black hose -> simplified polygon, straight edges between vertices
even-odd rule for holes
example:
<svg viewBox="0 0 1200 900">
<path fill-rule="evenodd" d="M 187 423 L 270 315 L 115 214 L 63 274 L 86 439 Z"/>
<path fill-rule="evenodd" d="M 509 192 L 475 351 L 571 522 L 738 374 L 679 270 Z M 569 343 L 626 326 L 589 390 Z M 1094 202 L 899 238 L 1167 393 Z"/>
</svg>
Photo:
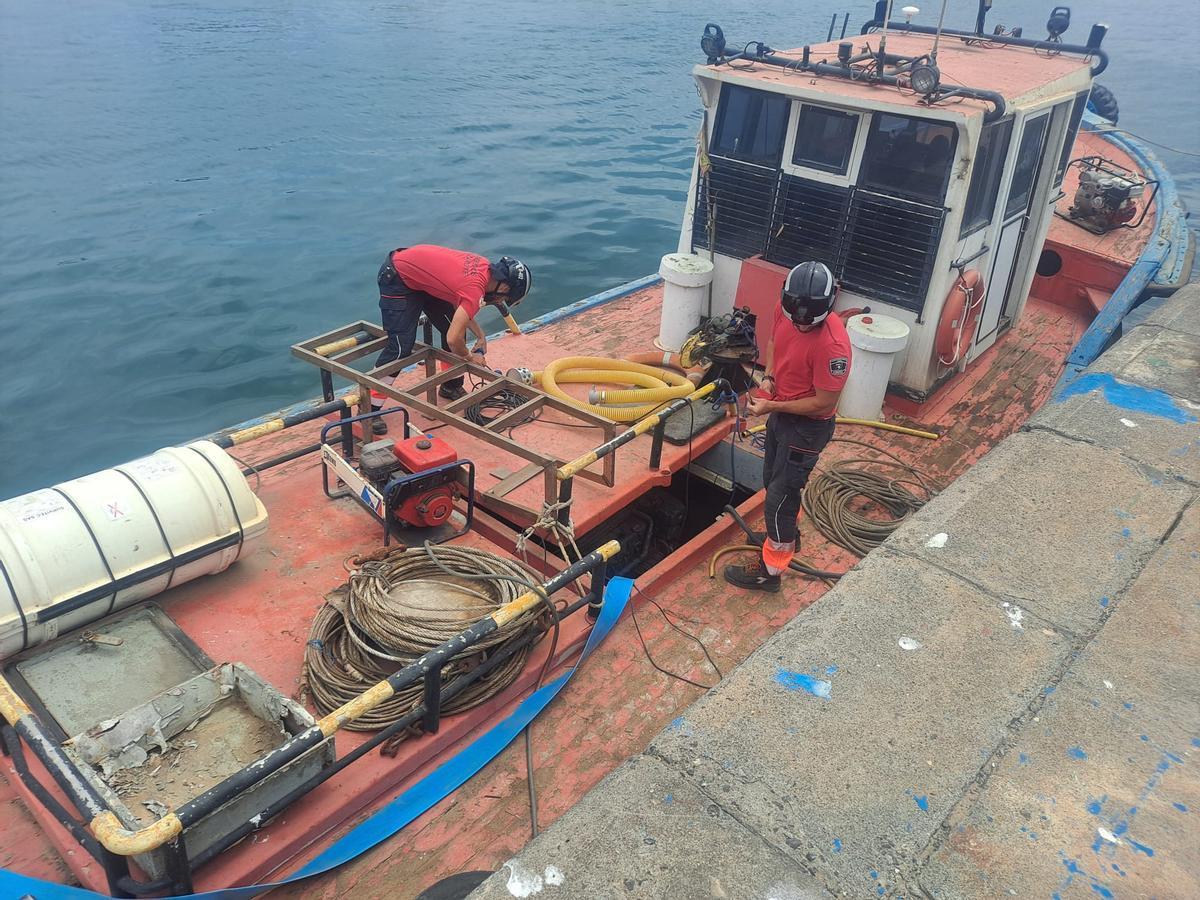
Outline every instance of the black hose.
<svg viewBox="0 0 1200 900">
<path fill-rule="evenodd" d="M 789 563 L 789 568 L 817 578 L 835 580 L 839 579 L 847 573 L 821 570 L 793 561 Z M 723 508 L 730 515 L 746 534 L 749 543 L 761 547 L 763 539 L 760 535 L 753 531 L 733 506 L 727 505 Z"/>
</svg>

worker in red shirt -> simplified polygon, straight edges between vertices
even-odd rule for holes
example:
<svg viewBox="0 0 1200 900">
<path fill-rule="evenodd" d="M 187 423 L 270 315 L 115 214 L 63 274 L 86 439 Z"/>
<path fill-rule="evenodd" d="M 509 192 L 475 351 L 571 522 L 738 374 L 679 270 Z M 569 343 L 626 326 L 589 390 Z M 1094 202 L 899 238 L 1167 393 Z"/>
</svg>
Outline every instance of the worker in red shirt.
<svg viewBox="0 0 1200 900">
<path fill-rule="evenodd" d="M 765 535 L 758 565 L 725 567 L 725 581 L 745 589 L 777 592 L 781 585 L 780 573 L 788 567 L 796 550 L 801 495 L 820 454 L 834 434 L 836 405 L 849 373 L 851 358 L 850 344 L 842 319 L 831 313 L 839 289 L 830 268 L 819 262 L 805 262 L 792 269 L 785 280 L 780 304 L 775 311 L 773 331 L 766 355 L 765 373 L 760 386 L 765 395 L 751 395 L 746 409 L 750 416 L 768 415 L 763 472 L 766 500 L 764 510 Z"/>
<path fill-rule="evenodd" d="M 434 245 L 417 245 L 391 251 L 378 272 L 382 325 L 388 336 L 388 344 L 376 360 L 376 368 L 413 353 L 420 316 L 423 312 L 441 337 L 441 347 L 464 359 L 486 352 L 487 339 L 475 318 L 484 304 L 515 306 L 528 294 L 532 284 L 531 270 L 517 259 L 506 256 L 494 263 L 479 255 Z M 453 400 L 465 395 L 462 377 L 441 384 L 437 393 L 444 399 Z M 386 397 L 372 391 L 372 410 L 381 408 Z M 384 434 L 388 429 L 381 417 L 373 422 L 373 433 Z M 468 329 L 476 338 L 473 350 L 467 350 L 466 335 Z"/>
</svg>

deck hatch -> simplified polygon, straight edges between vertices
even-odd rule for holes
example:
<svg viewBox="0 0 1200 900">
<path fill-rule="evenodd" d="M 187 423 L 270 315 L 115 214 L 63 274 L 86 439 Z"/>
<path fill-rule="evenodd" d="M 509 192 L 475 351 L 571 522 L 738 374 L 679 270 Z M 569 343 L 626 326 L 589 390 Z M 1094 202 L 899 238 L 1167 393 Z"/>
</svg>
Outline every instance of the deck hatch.
<svg viewBox="0 0 1200 900">
<path fill-rule="evenodd" d="M 734 258 L 743 259 L 763 253 L 771 224 L 779 175 L 778 171 L 719 157 L 711 157 L 711 166 L 707 179 L 701 178 L 698 186 L 693 231 L 694 247 L 709 249 Z M 708 194 L 711 190 L 715 231 L 715 247 L 710 247 L 708 231 Z"/>
<path fill-rule="evenodd" d="M 943 226 L 945 210 L 859 189 L 855 192 L 851 200 L 838 274 L 844 286 L 853 291 L 919 312 L 922 308 Z"/>
<path fill-rule="evenodd" d="M 824 261 L 832 267 L 836 267 L 841 251 L 842 235 L 845 224 L 850 195 L 850 190 L 796 176 L 783 175 L 779 189 L 768 244 L 764 257 L 770 262 L 789 267 L 811 259 Z"/>
</svg>

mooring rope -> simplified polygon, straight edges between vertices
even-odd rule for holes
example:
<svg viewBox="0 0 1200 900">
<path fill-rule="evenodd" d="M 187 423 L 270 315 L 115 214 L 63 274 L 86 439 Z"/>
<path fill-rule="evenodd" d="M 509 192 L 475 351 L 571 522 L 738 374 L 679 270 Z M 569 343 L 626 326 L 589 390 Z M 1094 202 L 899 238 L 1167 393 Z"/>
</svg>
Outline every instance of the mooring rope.
<svg viewBox="0 0 1200 900">
<path fill-rule="evenodd" d="M 344 596 L 327 600 L 315 616 L 306 648 L 302 689 L 324 715 L 461 632 L 473 623 L 541 582 L 535 571 L 521 563 L 482 550 L 451 547 L 396 549 L 379 559 L 366 558 L 350 576 Z M 443 684 L 483 663 L 494 650 L 536 628 L 544 630 L 538 621 L 548 613 L 543 607 L 510 622 L 453 658 L 442 670 Z M 531 642 L 443 705 L 442 713 L 455 713 L 477 706 L 504 690 L 522 671 L 533 646 Z M 423 702 L 423 685 L 418 683 L 400 692 L 346 728 L 362 731 L 381 730 Z M 453 605 L 421 603 L 412 596 L 412 589 L 424 586 L 463 600 Z"/>
</svg>

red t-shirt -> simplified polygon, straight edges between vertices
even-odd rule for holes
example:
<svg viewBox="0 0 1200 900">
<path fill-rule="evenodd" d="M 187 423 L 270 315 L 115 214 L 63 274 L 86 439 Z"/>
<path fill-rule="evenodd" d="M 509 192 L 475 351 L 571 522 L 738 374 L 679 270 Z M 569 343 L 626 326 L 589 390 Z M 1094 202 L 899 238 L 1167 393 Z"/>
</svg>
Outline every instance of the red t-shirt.
<svg viewBox="0 0 1200 900">
<path fill-rule="evenodd" d="M 490 275 L 490 263 L 486 258 L 470 253 L 434 245 L 416 245 L 392 252 L 391 262 L 393 266 L 408 287 L 420 291 L 464 309 L 471 318 L 478 315 Z"/>
<path fill-rule="evenodd" d="M 820 327 L 807 332 L 800 331 L 777 304 L 775 310 L 773 331 L 774 349 L 773 360 L 775 399 L 783 402 L 815 396 L 816 389 L 839 392 L 844 386 L 850 369 L 851 348 L 842 318 L 831 312 Z M 831 418 L 835 410 L 830 410 L 826 415 L 810 414 L 814 418 Z"/>
</svg>

